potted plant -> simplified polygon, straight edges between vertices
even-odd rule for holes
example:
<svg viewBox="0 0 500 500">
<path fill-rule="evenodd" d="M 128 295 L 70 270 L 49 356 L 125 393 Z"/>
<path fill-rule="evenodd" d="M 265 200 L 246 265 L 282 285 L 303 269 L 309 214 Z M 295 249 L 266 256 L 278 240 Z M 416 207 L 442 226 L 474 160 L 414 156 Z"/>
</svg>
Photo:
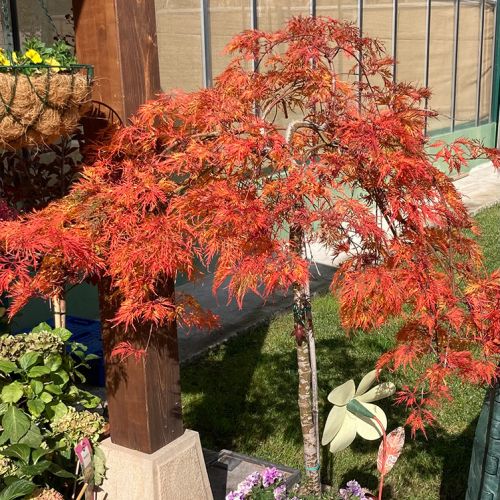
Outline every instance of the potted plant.
<svg viewBox="0 0 500 500">
<path fill-rule="evenodd" d="M 11 149 L 53 142 L 62 135 L 70 134 L 77 126 L 86 104 L 90 101 L 93 73 L 92 67 L 78 64 L 72 52 L 72 48 L 63 41 L 57 41 L 51 48 L 37 38 L 29 38 L 24 45 L 24 52 L 20 54 L 0 49 L 0 148 Z"/>
</svg>

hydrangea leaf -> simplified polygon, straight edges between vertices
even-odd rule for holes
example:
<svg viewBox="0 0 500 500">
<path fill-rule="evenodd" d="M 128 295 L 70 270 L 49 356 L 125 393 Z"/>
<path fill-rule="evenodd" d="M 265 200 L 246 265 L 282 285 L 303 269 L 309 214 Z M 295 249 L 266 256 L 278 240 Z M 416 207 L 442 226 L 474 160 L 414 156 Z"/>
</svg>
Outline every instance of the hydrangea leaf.
<svg viewBox="0 0 500 500">
<path fill-rule="evenodd" d="M 37 352 L 25 352 L 19 359 L 19 365 L 22 369 L 26 371 L 33 366 L 38 362 L 40 358 L 40 354 Z"/>
<path fill-rule="evenodd" d="M 15 381 L 3 387 L 2 389 L 0 399 L 1 397 L 2 402 L 9 403 L 15 403 L 21 399 L 23 395 L 23 385 L 19 381 Z"/>
<path fill-rule="evenodd" d="M 32 422 L 29 429 L 26 433 L 19 441 L 19 443 L 25 444 L 32 448 L 38 448 L 42 444 L 43 438 L 39 429 L 36 424 Z"/>
<path fill-rule="evenodd" d="M 0 492 L 0 500 L 12 500 L 18 498 L 25 497 L 31 493 L 32 493 L 35 488 L 35 484 L 30 481 L 23 479 L 18 479 L 12 483 L 6 488 Z"/>
<path fill-rule="evenodd" d="M 0 359 L 0 371 L 6 374 L 8 374 L 16 370 L 17 367 L 15 363 L 11 361 L 4 359 Z"/>
<path fill-rule="evenodd" d="M 33 416 L 37 417 L 41 415 L 45 408 L 45 404 L 42 400 L 37 398 L 37 399 L 28 400 L 27 405 L 30 412 Z"/>
</svg>

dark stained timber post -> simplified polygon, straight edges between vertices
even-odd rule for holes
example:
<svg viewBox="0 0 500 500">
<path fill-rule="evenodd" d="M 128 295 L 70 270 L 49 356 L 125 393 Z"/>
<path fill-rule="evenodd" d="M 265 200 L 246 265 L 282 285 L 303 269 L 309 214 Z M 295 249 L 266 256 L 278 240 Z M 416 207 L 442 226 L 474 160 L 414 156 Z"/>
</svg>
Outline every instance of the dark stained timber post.
<svg viewBox="0 0 500 500">
<path fill-rule="evenodd" d="M 135 331 L 127 332 L 121 327 L 113 327 L 112 321 L 118 306 L 109 282 L 106 278 L 100 285 L 99 290 L 102 332 L 106 366 L 106 387 L 112 442 L 117 444 L 146 453 L 153 453 L 183 434 L 178 348 L 176 323 L 173 323 L 166 327 L 158 328 L 148 324 L 140 325 Z M 141 356 L 130 353 L 121 356 L 113 356 L 112 351 L 121 342 L 131 342 L 134 349 L 146 351 Z M 171 279 L 166 285 L 164 292 L 165 297 L 174 293 L 174 285 Z"/>
<path fill-rule="evenodd" d="M 147 100 L 152 98 L 161 90 L 156 32 L 155 4 L 154 0 L 73 0 L 73 9 L 75 22 L 76 50 L 79 62 L 94 65 L 96 81 L 92 99 L 103 102 L 114 109 L 124 121 L 132 114 Z"/>
<path fill-rule="evenodd" d="M 161 328 L 148 324 L 136 326 L 136 330 L 127 332 L 121 327 L 112 327 L 112 321 L 119 305 L 115 294 L 108 280 L 104 280 L 99 286 L 99 293 L 106 374 L 106 387 L 109 410 L 111 438 L 113 443 L 146 453 L 153 453 L 178 437 L 183 433 L 181 409 L 177 336 L 175 323 Z M 139 106 L 160 91 L 159 65 L 156 38 L 155 0 L 73 0 L 77 56 L 80 62 L 94 65 L 96 81 L 93 98 L 111 106 L 124 121 L 137 110 Z M 137 359 L 132 353 L 119 359 L 111 354 L 120 342 L 130 342 L 133 349 L 138 351 L 144 350 L 145 354 Z M 174 296 L 173 280 L 165 284 L 163 296 Z"/>
</svg>

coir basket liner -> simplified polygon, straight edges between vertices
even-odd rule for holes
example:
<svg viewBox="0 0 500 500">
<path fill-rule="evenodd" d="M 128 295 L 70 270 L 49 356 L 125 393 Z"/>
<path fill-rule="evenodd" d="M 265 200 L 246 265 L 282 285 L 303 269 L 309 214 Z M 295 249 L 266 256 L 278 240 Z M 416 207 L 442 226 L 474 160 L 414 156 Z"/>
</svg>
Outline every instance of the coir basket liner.
<svg viewBox="0 0 500 500">
<path fill-rule="evenodd" d="M 56 72 L 53 67 L 40 65 L 29 67 L 24 65 L 6 68 L 0 74 L 0 149 L 11 149 L 51 143 L 61 136 L 71 133 L 77 127 L 79 119 L 91 98 L 92 76 L 92 67 L 84 65 L 73 65 L 63 71 Z"/>
</svg>

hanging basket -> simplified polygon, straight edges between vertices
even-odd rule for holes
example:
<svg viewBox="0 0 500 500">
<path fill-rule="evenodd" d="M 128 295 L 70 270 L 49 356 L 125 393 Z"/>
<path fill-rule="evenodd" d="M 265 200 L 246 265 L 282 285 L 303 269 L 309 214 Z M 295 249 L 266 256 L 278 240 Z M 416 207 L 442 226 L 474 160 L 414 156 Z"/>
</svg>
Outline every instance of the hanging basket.
<svg viewBox="0 0 500 500">
<path fill-rule="evenodd" d="M 66 135 L 74 131 L 78 124 L 81 115 L 90 101 L 93 76 L 93 67 L 86 65 L 72 65 L 65 69 L 55 66 L 37 64 L 32 66 L 26 65 L 4 67 L 0 68 L 0 149 L 14 149 L 52 143 L 62 135 Z"/>
</svg>

